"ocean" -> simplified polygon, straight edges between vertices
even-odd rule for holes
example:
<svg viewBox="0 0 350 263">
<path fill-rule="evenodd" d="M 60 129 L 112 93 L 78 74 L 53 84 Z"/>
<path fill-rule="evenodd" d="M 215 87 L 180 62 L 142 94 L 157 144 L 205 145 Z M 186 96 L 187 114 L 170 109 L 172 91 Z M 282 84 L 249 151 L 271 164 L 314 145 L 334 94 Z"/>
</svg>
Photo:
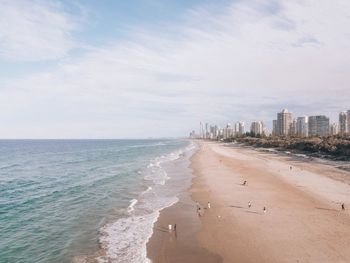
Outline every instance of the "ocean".
<svg viewBox="0 0 350 263">
<path fill-rule="evenodd" d="M 160 210 L 177 202 L 177 195 L 190 185 L 191 175 L 188 167 L 189 159 L 195 148 L 194 144 L 187 140 L 162 140 L 0 140 L 0 263 L 49 262 L 124 262 L 147 263 L 146 244 L 153 231 L 153 224 L 156 220 Z"/>
</svg>

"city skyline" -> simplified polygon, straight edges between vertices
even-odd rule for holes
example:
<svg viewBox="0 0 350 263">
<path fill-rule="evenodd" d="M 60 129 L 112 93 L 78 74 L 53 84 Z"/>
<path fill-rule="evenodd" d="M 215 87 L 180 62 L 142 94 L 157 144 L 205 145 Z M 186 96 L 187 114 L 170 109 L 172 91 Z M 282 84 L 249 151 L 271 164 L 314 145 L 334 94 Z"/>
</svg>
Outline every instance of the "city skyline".
<svg viewBox="0 0 350 263">
<path fill-rule="evenodd" d="M 239 121 L 234 121 L 233 124 L 229 123 L 225 125 L 220 125 L 216 124 L 212 125 L 206 122 L 205 125 L 201 122 L 198 130 L 195 129 L 190 132 L 190 138 L 221 139 L 226 139 L 245 134 L 281 136 L 292 136 L 303 137 L 322 136 L 350 134 L 350 110 L 344 111 L 340 111 L 338 115 L 338 119 L 336 122 L 332 122 L 328 116 L 318 114 L 310 116 L 305 115 L 301 116 L 295 116 L 292 112 L 285 108 L 275 114 L 277 118 L 270 120 L 256 120 L 251 122 L 247 129 L 245 122 L 241 120 Z M 270 131 L 267 127 L 269 122 L 272 123 L 272 128 Z"/>
<path fill-rule="evenodd" d="M 347 109 L 350 95 L 348 70 L 350 57 L 350 2 L 342 1 L 331 2 L 327 0 L 313 1 L 238 0 L 202 1 L 197 0 L 177 1 L 143 0 L 130 3 L 123 1 L 67 1 L 39 0 L 30 2 L 22 0 L 0 0 L 0 121 L 0 138 L 134 138 L 186 136 L 194 124 L 204 118 L 209 122 L 226 123 L 240 118 L 249 123 L 256 120 L 273 119 L 276 112 L 284 108 L 292 109 L 295 116 L 323 114 L 334 120 L 338 117 L 339 109 Z M 266 123 L 271 131 L 271 123 Z"/>
</svg>

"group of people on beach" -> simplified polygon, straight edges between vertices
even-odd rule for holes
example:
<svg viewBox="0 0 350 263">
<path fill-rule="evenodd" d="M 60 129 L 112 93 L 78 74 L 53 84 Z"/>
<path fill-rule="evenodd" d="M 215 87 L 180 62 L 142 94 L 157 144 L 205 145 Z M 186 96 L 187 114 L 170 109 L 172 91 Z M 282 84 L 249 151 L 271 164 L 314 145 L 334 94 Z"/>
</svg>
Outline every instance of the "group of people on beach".
<svg viewBox="0 0 350 263">
<path fill-rule="evenodd" d="M 168 227 L 169 232 L 175 231 L 174 232 L 176 237 L 177 235 L 177 225 L 175 224 L 173 225 L 169 224 Z"/>
<path fill-rule="evenodd" d="M 267 209 L 264 205 L 263 209 L 263 213 L 266 214 L 267 213 Z M 251 208 L 252 204 L 250 200 L 248 203 L 248 208 Z M 245 179 L 244 182 L 243 181 L 242 185 L 245 186 L 247 185 L 247 181 Z"/>
<path fill-rule="evenodd" d="M 345 210 L 345 205 L 343 202 L 341 205 L 341 208 L 344 212 Z M 267 213 L 267 209 L 264 205 L 263 209 L 263 213 L 265 214 Z M 252 204 L 250 200 L 248 203 L 248 208 L 251 208 Z M 248 185 L 247 184 L 247 182 L 245 179 L 242 184 L 244 186 Z M 292 170 L 292 166 L 290 166 L 290 170 Z"/>
</svg>

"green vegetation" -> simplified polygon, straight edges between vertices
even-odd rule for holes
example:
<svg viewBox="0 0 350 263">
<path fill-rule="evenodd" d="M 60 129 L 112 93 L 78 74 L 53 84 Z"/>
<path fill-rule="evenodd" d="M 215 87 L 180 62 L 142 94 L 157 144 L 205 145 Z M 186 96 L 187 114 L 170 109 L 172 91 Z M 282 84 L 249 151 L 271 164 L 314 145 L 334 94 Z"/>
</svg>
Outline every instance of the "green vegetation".
<svg viewBox="0 0 350 263">
<path fill-rule="evenodd" d="M 233 142 L 244 143 L 244 144 L 256 147 L 272 148 L 276 148 L 284 150 L 288 150 L 298 152 L 311 153 L 318 156 L 326 156 L 326 157 L 338 160 L 350 160 L 350 135 L 340 136 L 340 135 L 324 137 L 310 137 L 304 138 L 296 137 L 258 136 L 254 136 L 254 134 L 247 133 L 240 137 L 232 138 L 224 141 Z"/>
</svg>

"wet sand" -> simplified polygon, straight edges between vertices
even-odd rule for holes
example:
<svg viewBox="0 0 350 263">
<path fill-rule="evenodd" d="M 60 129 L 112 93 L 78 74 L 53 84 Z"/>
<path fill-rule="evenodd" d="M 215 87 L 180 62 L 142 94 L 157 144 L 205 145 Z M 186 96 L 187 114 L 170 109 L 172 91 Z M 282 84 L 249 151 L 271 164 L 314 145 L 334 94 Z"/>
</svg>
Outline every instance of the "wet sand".
<svg viewBox="0 0 350 263">
<path fill-rule="evenodd" d="M 350 242 L 350 210 L 341 211 L 341 203 L 344 202 L 347 209 L 350 205 L 350 196 L 349 173 L 330 166 L 256 151 L 249 149 L 229 147 L 215 143 L 201 142 L 200 147 L 191 160 L 194 176 L 192 186 L 189 190 L 191 198 L 185 194 L 176 205 L 163 210 L 155 227 L 154 234 L 148 244 L 148 255 L 155 262 L 350 262 L 350 251 L 347 246 Z M 199 217 L 196 212 L 196 201 L 205 207 L 209 200 L 211 204 L 211 209 L 202 209 L 205 213 Z M 178 225 L 177 238 L 166 230 L 166 226 L 172 221 Z M 249 200 L 253 206 L 248 208 Z M 246 179 L 247 185 L 241 185 Z M 263 207 L 268 211 L 263 214 Z M 164 232 L 156 230 L 165 228 Z"/>
</svg>

